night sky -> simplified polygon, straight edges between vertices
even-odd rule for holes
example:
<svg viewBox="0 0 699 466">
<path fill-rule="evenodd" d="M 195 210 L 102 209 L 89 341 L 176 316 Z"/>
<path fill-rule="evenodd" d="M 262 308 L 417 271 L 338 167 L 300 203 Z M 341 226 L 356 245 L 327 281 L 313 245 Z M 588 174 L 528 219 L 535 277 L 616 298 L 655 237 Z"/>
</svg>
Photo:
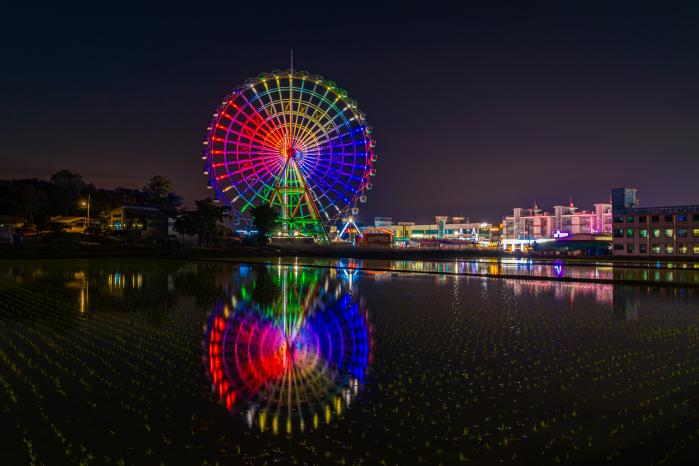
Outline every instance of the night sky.
<svg viewBox="0 0 699 466">
<path fill-rule="evenodd" d="M 294 48 L 295 68 L 323 75 L 348 91 L 373 127 L 379 156 L 374 188 L 360 214 L 365 222 L 377 215 L 424 222 L 436 215 L 465 215 L 476 221 L 496 221 L 516 206 L 567 204 L 570 195 L 581 208 L 608 199 L 611 186 L 637 186 L 643 206 L 699 202 L 699 8 L 688 4 L 656 2 L 665 9 L 619 3 L 561 2 L 557 7 L 537 3 L 505 8 L 436 8 L 434 2 L 422 2 L 424 8 L 386 7 L 373 4 L 286 2 L 293 7 L 277 8 L 272 3 L 248 2 L 249 7 L 209 5 L 214 16 L 179 14 L 92 11 L 90 18 L 45 11 L 6 13 L 0 17 L 0 178 L 46 177 L 63 167 L 80 173 L 88 181 L 104 187 L 141 187 L 153 173 L 170 177 L 189 204 L 207 195 L 200 154 L 204 129 L 221 99 L 247 77 L 289 66 L 289 48 Z"/>
</svg>

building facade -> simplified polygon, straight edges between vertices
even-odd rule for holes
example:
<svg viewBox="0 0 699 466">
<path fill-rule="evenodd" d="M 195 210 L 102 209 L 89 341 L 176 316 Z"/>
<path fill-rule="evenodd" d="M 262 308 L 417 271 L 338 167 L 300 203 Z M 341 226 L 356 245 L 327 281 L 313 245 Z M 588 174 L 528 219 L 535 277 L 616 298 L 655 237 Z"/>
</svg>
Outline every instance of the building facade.
<svg viewBox="0 0 699 466">
<path fill-rule="evenodd" d="M 376 217 L 374 228 L 379 228 L 391 231 L 396 242 L 413 245 L 419 245 L 423 243 L 435 246 L 440 242 L 446 244 L 451 243 L 457 245 L 461 242 L 464 246 L 471 245 L 477 245 L 483 247 L 496 246 L 500 228 L 489 223 L 480 223 L 470 222 L 464 217 L 436 216 L 434 224 L 417 224 L 413 222 L 400 222 L 394 223 L 389 217 Z"/>
<path fill-rule="evenodd" d="M 109 218 L 109 229 L 118 234 L 132 233 L 136 233 L 143 239 L 163 239 L 167 237 L 168 233 L 168 216 L 157 208 L 141 206 L 129 206 L 125 205 L 111 210 Z"/>
<path fill-rule="evenodd" d="M 554 213 L 545 212 L 537 208 L 513 208 L 513 214 L 504 218 L 502 236 L 504 240 L 531 240 L 555 238 L 562 235 L 585 234 L 601 235 L 610 234 L 612 230 L 612 205 L 607 203 L 600 203 L 594 204 L 594 211 L 579 210 L 572 203 L 568 206 L 560 205 L 554 206 Z"/>
<path fill-rule="evenodd" d="M 613 244 L 612 251 L 614 256 L 667 256 L 692 257 L 699 258 L 699 205 L 670 206 L 666 207 L 637 207 L 636 190 L 631 188 L 619 188 L 611 191 L 614 203 L 613 220 Z"/>
</svg>

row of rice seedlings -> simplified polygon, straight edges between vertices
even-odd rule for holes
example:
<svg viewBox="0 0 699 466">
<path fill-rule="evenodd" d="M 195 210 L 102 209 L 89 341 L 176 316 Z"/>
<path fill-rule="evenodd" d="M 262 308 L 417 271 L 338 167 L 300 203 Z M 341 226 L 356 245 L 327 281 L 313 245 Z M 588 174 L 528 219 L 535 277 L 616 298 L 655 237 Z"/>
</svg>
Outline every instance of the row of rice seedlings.
<svg viewBox="0 0 699 466">
<path fill-rule="evenodd" d="M 378 334 L 376 355 L 378 379 L 393 377 L 393 381 L 377 387 L 389 406 L 381 410 L 399 418 L 407 411 L 409 417 L 417 417 L 403 451 L 420 451 L 419 439 L 430 435 L 422 426 L 424 422 L 444 434 L 433 437 L 433 450 L 422 455 L 425 460 L 439 450 L 460 449 L 465 458 L 482 458 L 486 451 L 500 459 L 524 456 L 515 445 L 541 446 L 532 458 L 547 458 L 553 462 L 603 452 L 611 439 L 620 441 L 619 453 L 630 452 L 624 445 L 634 448 L 633 438 L 649 428 L 639 425 L 642 417 L 632 412 L 635 396 L 647 389 L 662 393 L 693 391 L 698 368 L 695 329 L 697 316 L 684 307 L 676 312 L 657 312 L 638 322 L 618 322 L 605 309 L 592 307 L 582 314 L 573 307 L 548 308 L 519 303 L 515 297 L 504 296 L 510 303 L 509 309 L 498 309 L 483 303 L 462 303 L 460 319 L 448 314 L 427 316 L 401 308 L 399 319 L 394 313 L 384 321 L 381 312 L 374 312 Z M 673 414 L 675 424 L 696 422 L 694 417 L 660 396 L 653 409 Z M 467 442 L 451 440 L 460 429 Z M 412 309 L 430 309 L 415 302 Z M 463 450 L 472 441 L 471 451 Z M 392 431 L 385 422 L 382 429 Z M 620 403 L 625 409 L 615 409 Z"/>
</svg>

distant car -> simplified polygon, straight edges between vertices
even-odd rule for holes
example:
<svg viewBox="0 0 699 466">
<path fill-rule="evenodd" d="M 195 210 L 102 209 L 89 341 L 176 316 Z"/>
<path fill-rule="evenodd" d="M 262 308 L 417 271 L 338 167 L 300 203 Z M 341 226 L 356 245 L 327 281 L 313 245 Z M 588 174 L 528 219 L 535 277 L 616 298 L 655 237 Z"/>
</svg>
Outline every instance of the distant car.
<svg viewBox="0 0 699 466">
<path fill-rule="evenodd" d="M 243 240 L 240 236 L 227 236 L 223 238 L 224 244 L 229 245 L 238 245 L 242 244 Z"/>
</svg>

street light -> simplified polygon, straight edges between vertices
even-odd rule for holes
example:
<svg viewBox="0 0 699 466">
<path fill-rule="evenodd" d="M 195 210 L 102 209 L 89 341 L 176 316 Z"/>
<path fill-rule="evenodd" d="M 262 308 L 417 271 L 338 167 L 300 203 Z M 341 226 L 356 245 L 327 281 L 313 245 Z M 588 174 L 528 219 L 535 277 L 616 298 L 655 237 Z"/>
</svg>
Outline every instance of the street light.
<svg viewBox="0 0 699 466">
<path fill-rule="evenodd" d="M 81 205 L 82 207 L 86 207 L 86 221 L 84 233 L 86 231 L 89 226 L 90 218 L 90 208 L 91 196 L 89 193 L 87 201 L 83 200 L 81 201 Z"/>
</svg>

